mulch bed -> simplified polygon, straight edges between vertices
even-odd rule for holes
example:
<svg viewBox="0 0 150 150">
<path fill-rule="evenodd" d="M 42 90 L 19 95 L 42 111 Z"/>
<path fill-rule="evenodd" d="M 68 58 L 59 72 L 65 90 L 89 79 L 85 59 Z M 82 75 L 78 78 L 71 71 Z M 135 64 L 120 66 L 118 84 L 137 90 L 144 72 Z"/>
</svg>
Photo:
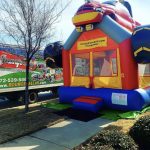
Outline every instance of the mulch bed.
<svg viewBox="0 0 150 150">
<path fill-rule="evenodd" d="M 38 107 L 35 103 L 31 108 L 30 106 L 30 110 L 28 113 L 24 113 L 24 106 L 15 107 L 15 108 L 4 109 L 0 110 L 0 144 L 28 134 L 32 133 L 36 131 L 47 127 L 57 123 L 65 119 L 64 118 L 64 117 L 53 113 L 53 111 L 49 109 L 43 108 L 38 105 Z"/>
</svg>

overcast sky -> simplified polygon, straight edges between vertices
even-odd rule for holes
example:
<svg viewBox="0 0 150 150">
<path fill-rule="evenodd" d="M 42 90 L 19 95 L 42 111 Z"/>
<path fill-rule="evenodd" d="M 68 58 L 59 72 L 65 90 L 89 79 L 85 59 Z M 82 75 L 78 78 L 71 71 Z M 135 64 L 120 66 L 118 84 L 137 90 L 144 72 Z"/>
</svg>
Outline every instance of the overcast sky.
<svg viewBox="0 0 150 150">
<path fill-rule="evenodd" d="M 84 0 L 72 0 L 72 2 L 68 8 L 63 12 L 61 21 L 57 27 L 57 30 L 55 38 L 53 39 L 54 41 L 59 40 L 63 40 L 61 41 L 65 42 L 71 33 L 73 31 L 74 27 L 71 20 L 77 10 L 84 2 Z M 128 0 L 130 3 L 132 7 L 133 16 L 135 20 L 136 20 L 142 24 L 150 24 L 150 0 Z M 96 0 L 101 2 L 103 1 L 107 1 L 105 0 Z"/>
</svg>

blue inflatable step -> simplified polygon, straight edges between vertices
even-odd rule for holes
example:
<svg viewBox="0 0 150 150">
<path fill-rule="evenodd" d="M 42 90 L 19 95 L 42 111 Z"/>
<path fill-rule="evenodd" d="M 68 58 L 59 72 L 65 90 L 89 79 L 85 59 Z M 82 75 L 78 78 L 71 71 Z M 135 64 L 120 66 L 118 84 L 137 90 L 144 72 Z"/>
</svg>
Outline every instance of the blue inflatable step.
<svg viewBox="0 0 150 150">
<path fill-rule="evenodd" d="M 94 97 L 83 96 L 79 97 L 73 100 L 73 108 L 78 109 L 86 110 L 91 111 L 96 113 L 99 112 L 99 111 L 103 105 L 103 100 L 100 98 Z"/>
</svg>

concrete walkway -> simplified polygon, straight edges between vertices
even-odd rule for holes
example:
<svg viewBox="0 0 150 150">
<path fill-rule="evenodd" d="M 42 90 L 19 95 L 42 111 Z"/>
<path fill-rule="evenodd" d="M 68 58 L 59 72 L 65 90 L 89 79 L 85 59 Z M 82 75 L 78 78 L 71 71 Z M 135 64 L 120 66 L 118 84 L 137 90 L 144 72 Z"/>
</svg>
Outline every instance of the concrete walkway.
<svg viewBox="0 0 150 150">
<path fill-rule="evenodd" d="M 104 127 L 110 124 L 112 121 L 104 119 L 98 118 L 88 122 L 83 122 L 75 120 L 69 119 L 54 125 L 47 128 L 34 133 L 27 136 L 22 137 L 18 139 L 0 145 L 0 150 L 69 150 L 80 144 L 90 137 L 95 134 L 99 131 Z"/>
</svg>

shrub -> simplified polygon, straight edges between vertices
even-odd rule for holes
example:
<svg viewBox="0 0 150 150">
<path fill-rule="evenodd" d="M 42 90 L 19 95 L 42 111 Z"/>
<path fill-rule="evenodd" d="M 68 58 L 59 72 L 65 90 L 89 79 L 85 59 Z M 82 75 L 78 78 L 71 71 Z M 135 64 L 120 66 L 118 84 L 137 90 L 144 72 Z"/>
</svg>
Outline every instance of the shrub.
<svg viewBox="0 0 150 150">
<path fill-rule="evenodd" d="M 110 145 L 105 145 L 97 147 L 96 147 L 93 145 L 88 144 L 86 145 L 82 146 L 84 145 L 82 145 L 73 149 L 74 150 L 116 150 Z"/>
<path fill-rule="evenodd" d="M 85 142 L 76 149 L 74 150 L 137 150 L 138 148 L 138 147 L 135 143 L 133 139 L 128 135 L 118 130 L 118 127 L 112 126 L 110 126 L 104 129 L 100 132 Z"/>
<path fill-rule="evenodd" d="M 92 139 L 90 142 L 91 145 L 95 145 L 95 147 L 99 147 L 105 145 L 110 145 L 116 150 L 137 150 L 138 148 L 134 141 L 131 137 L 124 133 L 115 129 L 109 130 L 106 129 L 102 131 L 94 137 Z"/>
<path fill-rule="evenodd" d="M 135 141 L 139 146 L 141 150 L 142 149 L 146 150 L 150 148 L 150 115 L 146 115 L 148 116 L 141 117 L 131 128 L 129 132 L 129 134 Z"/>
</svg>

